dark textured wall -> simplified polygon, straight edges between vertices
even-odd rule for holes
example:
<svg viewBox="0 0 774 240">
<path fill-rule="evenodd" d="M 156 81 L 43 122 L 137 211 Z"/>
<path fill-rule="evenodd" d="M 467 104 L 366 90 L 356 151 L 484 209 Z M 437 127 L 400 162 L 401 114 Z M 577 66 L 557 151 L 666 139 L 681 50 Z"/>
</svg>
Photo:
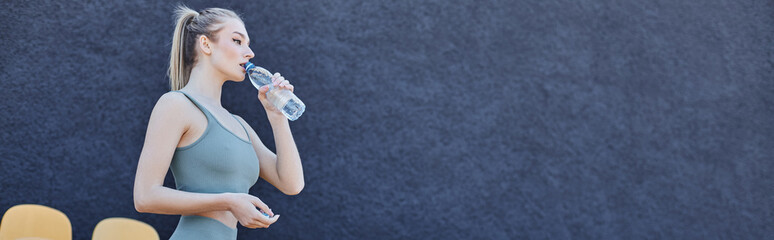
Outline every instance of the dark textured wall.
<svg viewBox="0 0 774 240">
<path fill-rule="evenodd" d="M 299 196 L 286 196 L 262 180 L 250 190 L 283 217 L 268 230 L 240 230 L 240 239 L 669 239 L 770 239 L 774 237 L 774 158 L 774 107 L 774 6 L 771 1 L 577 1 L 537 0 L 533 1 L 291 1 L 233 1 L 187 2 L 192 8 L 225 7 L 242 13 L 257 57 L 252 61 L 287 76 L 309 108 L 303 117 L 291 124 L 305 169 L 306 187 Z M 103 218 L 118 216 L 138 219 L 153 225 L 165 239 L 173 232 L 178 216 L 135 213 L 132 200 L 132 186 L 150 112 L 157 98 L 169 89 L 165 74 L 173 26 L 173 2 L 143 1 L 1 1 L 0 6 L 0 140 L 0 212 L 16 204 L 35 203 L 59 208 L 72 219 L 75 239 L 89 239 L 94 226 Z M 225 84 L 222 104 L 251 123 L 269 149 L 275 149 L 269 125 L 249 82 Z M 166 185 L 175 184 L 169 174 Z"/>
</svg>

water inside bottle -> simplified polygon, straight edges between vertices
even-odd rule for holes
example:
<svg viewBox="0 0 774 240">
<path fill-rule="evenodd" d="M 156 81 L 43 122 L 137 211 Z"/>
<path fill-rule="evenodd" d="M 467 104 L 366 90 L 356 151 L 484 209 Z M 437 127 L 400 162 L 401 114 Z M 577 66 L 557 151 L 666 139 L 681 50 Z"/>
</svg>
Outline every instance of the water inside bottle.
<svg viewBox="0 0 774 240">
<path fill-rule="evenodd" d="M 301 116 L 305 109 L 305 105 L 287 89 L 275 89 L 268 92 L 267 95 L 267 99 L 271 102 L 273 106 L 278 106 L 278 108 L 289 120 L 293 121 Z"/>
<path fill-rule="evenodd" d="M 252 71 L 248 71 L 249 76 L 248 76 L 255 88 L 258 89 L 262 86 L 267 84 L 271 84 L 271 78 L 272 74 L 267 70 L 263 68 L 259 67 L 255 67 L 250 70 Z"/>
<path fill-rule="evenodd" d="M 290 99 L 285 105 L 281 111 L 289 120 L 293 121 L 299 118 L 304 111 L 305 110 L 305 106 L 301 103 L 298 102 L 294 99 Z"/>
</svg>

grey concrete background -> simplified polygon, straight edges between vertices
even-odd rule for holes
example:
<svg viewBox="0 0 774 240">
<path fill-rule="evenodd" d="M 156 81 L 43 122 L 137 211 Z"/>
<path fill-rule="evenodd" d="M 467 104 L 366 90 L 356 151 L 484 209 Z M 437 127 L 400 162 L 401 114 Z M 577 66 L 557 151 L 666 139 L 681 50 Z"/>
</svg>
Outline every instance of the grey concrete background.
<svg viewBox="0 0 774 240">
<path fill-rule="evenodd" d="M 491 1 L 189 1 L 191 8 L 226 7 L 242 14 L 257 56 L 252 62 L 282 73 L 296 86 L 296 92 L 308 106 L 307 112 L 291 126 L 303 160 L 307 186 L 299 196 L 286 196 L 262 180 L 250 190 L 284 217 L 266 231 L 240 228 L 239 239 L 773 239 L 773 211 L 774 87 L 774 6 L 772 1 L 585 1 Z M 169 88 L 165 74 L 173 28 L 172 1 L 0 1 L 0 193 L 0 212 L 20 203 L 44 204 L 62 210 L 72 220 L 75 239 L 90 239 L 93 228 L 101 219 L 118 216 L 138 219 L 153 225 L 165 240 L 174 229 L 178 216 L 135 213 L 131 199 L 134 175 L 152 105 Z M 270 129 L 251 84 L 226 83 L 222 100 L 226 109 L 247 119 L 270 149 L 275 149 Z M 174 186 L 170 175 L 165 184 Z"/>
</svg>

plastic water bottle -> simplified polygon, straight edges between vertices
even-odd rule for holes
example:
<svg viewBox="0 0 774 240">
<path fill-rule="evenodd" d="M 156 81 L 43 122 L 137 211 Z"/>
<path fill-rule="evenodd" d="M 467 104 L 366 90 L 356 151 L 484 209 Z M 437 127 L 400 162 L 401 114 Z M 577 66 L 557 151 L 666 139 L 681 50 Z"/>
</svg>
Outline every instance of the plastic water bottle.
<svg viewBox="0 0 774 240">
<path fill-rule="evenodd" d="M 250 62 L 246 62 L 245 67 L 246 71 L 251 82 L 256 89 L 268 84 L 270 89 L 267 92 L 267 98 L 271 104 L 282 112 L 289 120 L 294 121 L 302 115 L 305 109 L 305 104 L 294 94 L 290 90 L 284 89 L 275 89 L 272 83 L 271 78 L 272 74 L 267 70 L 261 67 L 256 66 Z"/>
</svg>

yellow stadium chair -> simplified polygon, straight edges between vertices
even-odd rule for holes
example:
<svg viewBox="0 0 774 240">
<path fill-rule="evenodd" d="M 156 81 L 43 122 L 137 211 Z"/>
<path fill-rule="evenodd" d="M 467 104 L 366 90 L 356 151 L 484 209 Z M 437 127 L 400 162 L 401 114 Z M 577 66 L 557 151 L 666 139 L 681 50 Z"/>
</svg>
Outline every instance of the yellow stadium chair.
<svg viewBox="0 0 774 240">
<path fill-rule="evenodd" d="M 134 219 L 114 217 L 115 218 L 108 218 L 101 221 L 96 225 L 92 236 L 92 240 L 158 240 L 160 239 L 155 229 L 148 224 Z"/>
<path fill-rule="evenodd" d="M 67 216 L 59 210 L 45 206 L 33 204 L 21 204 L 10 208 L 5 213 L 0 224 L 0 240 L 16 240 L 20 239 L 29 240 L 72 240 L 72 234 L 71 223 Z"/>
</svg>

